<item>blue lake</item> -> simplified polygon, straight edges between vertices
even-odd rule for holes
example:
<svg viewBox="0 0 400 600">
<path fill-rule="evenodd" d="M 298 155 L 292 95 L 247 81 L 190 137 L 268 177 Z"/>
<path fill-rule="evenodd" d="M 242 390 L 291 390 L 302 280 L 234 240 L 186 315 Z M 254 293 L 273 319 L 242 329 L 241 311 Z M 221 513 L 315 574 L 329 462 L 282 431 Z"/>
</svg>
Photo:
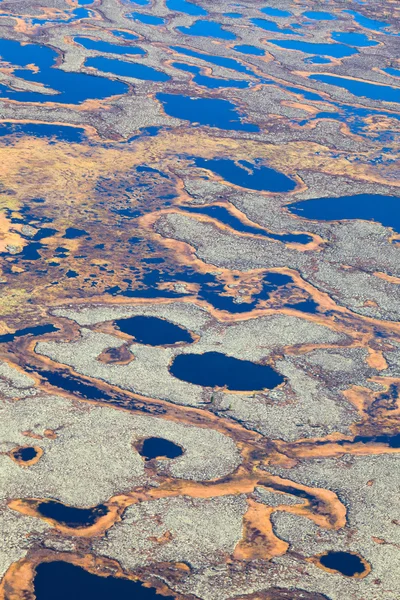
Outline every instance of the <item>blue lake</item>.
<svg viewBox="0 0 400 600">
<path fill-rule="evenodd" d="M 204 20 L 194 21 L 194 23 L 188 27 L 180 26 L 182 27 L 177 27 L 177 30 L 187 35 L 207 37 L 211 37 L 217 39 L 233 40 L 236 39 L 236 35 L 229 31 L 225 29 L 218 23 L 214 21 Z"/>
<path fill-rule="evenodd" d="M 219 99 L 199 98 L 195 98 L 183 95 L 159 93 L 155 96 L 163 105 L 164 110 L 169 116 L 212 127 L 229 130 L 255 132 L 259 132 L 259 128 L 256 124 L 242 122 L 238 110 L 234 104 L 226 100 Z"/>
<path fill-rule="evenodd" d="M 127 15 L 126 16 L 144 24 L 157 26 L 162 25 L 165 23 L 165 19 L 157 16 L 138 12 L 134 12 Z"/>
<path fill-rule="evenodd" d="M 111 32 L 114 36 L 119 37 L 125 40 L 135 40 L 139 39 L 138 36 L 132 33 L 120 30 L 112 30 Z"/>
<path fill-rule="evenodd" d="M 131 54 L 134 55 L 145 55 L 146 53 L 143 49 L 137 46 L 121 45 L 114 44 L 100 40 L 94 40 L 90 38 L 76 37 L 73 40 L 82 46 L 87 49 L 105 53 L 111 53 L 123 55 Z"/>
<path fill-rule="evenodd" d="M 203 86 L 209 89 L 226 88 L 245 88 L 249 86 L 248 82 L 244 80 L 237 80 L 217 78 L 206 76 L 201 74 L 201 69 L 198 67 L 184 63 L 179 63 L 175 62 L 171 64 L 173 67 L 183 71 L 191 73 L 194 75 L 193 80 L 197 85 Z"/>
<path fill-rule="evenodd" d="M 195 158 L 194 162 L 197 167 L 209 170 L 231 183 L 245 188 L 260 191 L 277 192 L 281 193 L 291 191 L 296 187 L 296 182 L 282 173 L 259 163 L 252 163 L 241 160 L 236 164 L 233 159 L 221 158 L 208 159 L 200 158 Z"/>
<path fill-rule="evenodd" d="M 350 10 L 344 10 L 343 12 L 351 15 L 358 24 L 367 29 L 375 31 L 380 31 L 389 27 L 390 27 L 390 24 L 384 21 L 375 20 L 364 16 L 356 11 Z"/>
<path fill-rule="evenodd" d="M 351 32 L 332 32 L 331 36 L 334 41 L 358 47 L 366 47 L 379 45 L 376 41 L 369 39 L 367 35 L 363 33 Z"/>
<path fill-rule="evenodd" d="M 375 194 L 362 194 L 360 195 L 312 199 L 290 204 L 286 206 L 290 212 L 307 219 L 327 221 L 337 220 L 356 219 L 371 221 L 376 221 L 387 227 L 391 227 L 398 233 L 400 233 L 400 197 L 379 195 Z"/>
<path fill-rule="evenodd" d="M 327 74 L 317 74 L 315 75 L 310 75 L 309 79 L 343 88 L 356 96 L 363 97 L 379 101 L 393 102 L 400 103 L 400 87 L 398 88 L 375 83 L 365 82 Z"/>
<path fill-rule="evenodd" d="M 93 67 L 100 71 L 117 75 L 136 78 L 142 80 L 146 80 L 160 82 L 164 82 L 170 79 L 168 75 L 149 66 L 140 63 L 128 62 L 119 60 L 100 57 L 93 57 L 86 59 L 85 64 L 88 67 Z"/>
<path fill-rule="evenodd" d="M 263 56 L 265 55 L 265 51 L 255 46 L 251 45 L 235 45 L 233 49 L 241 53 L 250 55 L 259 56 Z"/>
<path fill-rule="evenodd" d="M 323 11 L 307 11 L 302 14 L 307 18 L 312 20 L 325 21 L 335 20 L 338 18 L 330 13 Z"/>
<path fill-rule="evenodd" d="M 260 28 L 266 31 L 273 32 L 277 32 L 283 34 L 294 34 L 298 35 L 293 29 L 289 28 L 282 28 L 274 21 L 263 19 L 255 18 L 250 19 L 251 23 Z"/>
<path fill-rule="evenodd" d="M 396 77 L 400 77 L 400 69 L 398 69 L 391 67 L 389 67 L 384 69 L 383 68 L 384 72 L 388 73 L 388 74 Z"/>
<path fill-rule="evenodd" d="M 190 15 L 197 16 L 205 16 L 209 13 L 204 8 L 198 5 L 193 3 L 186 0 L 166 0 L 166 5 L 169 10 L 179 12 Z"/>
<path fill-rule="evenodd" d="M 304 59 L 304 62 L 307 64 L 327 64 L 331 63 L 331 60 L 325 57 L 317 56 L 311 56 L 313 57 L 308 57 Z"/>
<path fill-rule="evenodd" d="M 301 51 L 305 53 L 340 58 L 350 56 L 358 52 L 355 48 L 351 48 L 345 45 L 334 43 L 331 44 L 327 43 L 317 43 L 298 40 L 269 40 L 270 43 L 285 49 Z"/>
<path fill-rule="evenodd" d="M 78 143 L 82 142 L 85 138 L 85 130 L 82 128 L 65 125 L 59 125 L 43 123 L 20 123 L 6 122 L 2 121 L 0 124 L 0 136 L 2 137 L 10 135 L 23 136 L 29 136 L 45 138 L 53 138 L 59 141 Z"/>
<path fill-rule="evenodd" d="M 288 11 L 283 10 L 271 7 L 265 7 L 260 9 L 260 11 L 269 16 L 283 17 L 287 17 L 292 16 L 292 15 L 293 14 Z"/>
<path fill-rule="evenodd" d="M 175 358 L 170 367 L 171 374 L 181 380 L 207 387 L 225 387 L 229 390 L 242 391 L 253 391 L 267 389 L 273 389 L 284 381 L 283 377 L 269 365 L 263 365 L 227 356 L 218 352 L 207 352 L 203 354 L 180 354 Z"/>
<path fill-rule="evenodd" d="M 122 318 L 115 321 L 115 324 L 120 331 L 133 337 L 136 342 L 151 346 L 172 345 L 179 343 L 193 343 L 193 338 L 189 331 L 184 328 L 164 319 L 150 316 L 135 316 L 127 318 Z"/>
<path fill-rule="evenodd" d="M 56 63 L 58 55 L 54 50 L 48 47 L 34 44 L 23 45 L 17 41 L 0 39 L 0 54 L 3 60 L 19 67 L 26 67 L 32 63 L 40 70 L 36 72 L 26 68 L 14 70 L 16 76 L 28 81 L 40 83 L 46 87 L 54 90 L 58 93 L 44 94 L 32 91 L 19 91 L 9 88 L 5 85 L 0 85 L 0 97 L 13 99 L 22 102 L 56 102 L 66 104 L 78 104 L 88 99 L 102 99 L 116 95 L 125 94 L 129 88 L 125 83 L 83 73 L 66 72 L 56 67 Z"/>
</svg>

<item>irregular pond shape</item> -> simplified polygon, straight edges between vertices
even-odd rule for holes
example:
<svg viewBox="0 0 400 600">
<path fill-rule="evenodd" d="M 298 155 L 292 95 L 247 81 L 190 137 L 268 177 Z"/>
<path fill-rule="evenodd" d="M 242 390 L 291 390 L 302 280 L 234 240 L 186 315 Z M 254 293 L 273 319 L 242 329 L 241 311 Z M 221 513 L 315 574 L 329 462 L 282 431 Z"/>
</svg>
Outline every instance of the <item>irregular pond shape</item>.
<svg viewBox="0 0 400 600">
<path fill-rule="evenodd" d="M 225 79 L 207 76 L 201 74 L 201 68 L 185 63 L 179 63 L 175 62 L 171 64 L 174 68 L 194 74 L 193 82 L 201 86 L 207 87 L 208 89 L 225 88 L 245 88 L 249 86 L 249 82 L 242 80 Z"/>
<path fill-rule="evenodd" d="M 18 462 L 29 462 L 33 460 L 38 455 L 38 451 L 33 447 L 25 446 L 26 447 L 21 447 L 14 449 L 11 453 L 14 459 Z"/>
<path fill-rule="evenodd" d="M 178 445 L 166 439 L 157 437 L 151 437 L 145 439 L 139 452 L 139 454 L 147 460 L 151 460 L 157 458 L 166 458 L 173 459 L 183 454 L 182 448 Z"/>
<path fill-rule="evenodd" d="M 77 0 L 78 5 L 83 6 L 89 5 L 93 4 L 94 0 Z"/>
<path fill-rule="evenodd" d="M 157 16 L 138 12 L 133 12 L 125 16 L 133 19 L 138 21 L 144 24 L 151 25 L 162 25 L 165 23 L 165 19 Z"/>
<path fill-rule="evenodd" d="M 45 381 L 53 386 L 82 398 L 92 400 L 115 401 L 115 397 L 94 385 L 81 380 L 77 376 L 73 375 L 66 371 L 52 371 L 43 369 L 39 369 L 35 367 L 34 371 Z"/>
<path fill-rule="evenodd" d="M 384 72 L 388 73 L 388 74 L 396 77 L 400 77 L 400 69 L 398 69 L 391 67 L 389 67 L 384 69 L 383 68 Z"/>
<path fill-rule="evenodd" d="M 180 26 L 182 27 L 177 27 L 177 30 L 184 34 L 189 35 L 195 36 L 210 37 L 217 39 L 233 40 L 236 39 L 236 35 L 229 31 L 225 29 L 218 23 L 214 21 L 206 20 L 200 20 L 195 22 L 188 27 Z"/>
<path fill-rule="evenodd" d="M 312 20 L 325 21 L 335 20 L 338 18 L 330 13 L 323 11 L 307 11 L 302 14 L 307 18 Z"/>
<path fill-rule="evenodd" d="M 125 94 L 130 87 L 125 83 L 82 73 L 67 72 L 57 68 L 56 63 L 58 56 L 57 52 L 48 47 L 35 44 L 23 45 L 18 41 L 0 39 L 0 55 L 2 60 L 17 66 L 24 67 L 33 64 L 38 67 L 39 71 L 35 72 L 27 68 L 14 70 L 14 75 L 28 81 L 40 83 L 47 87 L 57 91 L 57 93 L 43 94 L 39 92 L 27 91 L 18 91 L 0 83 L 0 97 L 13 99 L 23 102 L 54 102 L 68 104 L 78 104 L 89 99 L 102 99 L 116 95 Z"/>
<path fill-rule="evenodd" d="M 242 122 L 238 111 L 234 104 L 227 100 L 206 98 L 194 98 L 190 96 L 171 94 L 159 93 L 155 96 L 163 105 L 164 110 L 169 116 L 212 127 L 228 130 L 255 132 L 259 131 L 258 125 L 249 123 Z"/>
<path fill-rule="evenodd" d="M 120 30 L 112 30 L 111 32 L 114 36 L 119 37 L 126 40 L 130 40 L 133 41 L 139 39 L 139 36 L 136 35 L 132 33 Z"/>
<path fill-rule="evenodd" d="M 100 52 L 107 53 L 120 54 L 145 55 L 146 53 L 143 49 L 137 46 L 121 45 L 113 44 L 100 40 L 94 40 L 90 38 L 74 37 L 73 40 L 88 50 L 94 50 Z"/>
<path fill-rule="evenodd" d="M 170 48 L 175 51 L 181 54 L 195 58 L 199 58 L 217 66 L 219 66 L 236 71 L 240 73 L 246 73 L 251 75 L 255 75 L 253 71 L 238 61 L 232 58 L 212 55 L 207 54 L 192 50 L 184 47 L 178 46 L 171 46 Z"/>
<path fill-rule="evenodd" d="M 313 57 L 308 57 L 302 60 L 307 64 L 328 64 L 332 62 L 329 58 L 318 56 L 311 56 Z"/>
<path fill-rule="evenodd" d="M 225 158 L 206 159 L 198 157 L 193 159 L 197 167 L 207 169 L 218 175 L 230 183 L 249 189 L 271 192 L 288 192 L 293 190 L 297 185 L 295 181 L 284 174 L 269 167 L 264 166 L 256 160 L 252 163 L 243 160 L 235 162 L 234 160 Z"/>
<path fill-rule="evenodd" d="M 375 31 L 379 31 L 386 28 L 391 27 L 389 23 L 368 18 L 361 14 L 356 11 L 350 10 L 344 10 L 343 12 L 351 15 L 358 24 L 367 29 Z"/>
<path fill-rule="evenodd" d="M 70 227 L 66 228 L 65 233 L 62 237 L 68 239 L 75 239 L 83 237 L 89 235 L 88 232 L 82 229 L 77 228 L 73 227 Z"/>
<path fill-rule="evenodd" d="M 4 122 L 4 121 L 0 123 L 0 137 L 9 135 L 38 137 L 43 138 L 54 138 L 60 141 L 79 143 L 83 141 L 86 137 L 85 130 L 82 128 L 72 126 L 43 123 L 26 123 Z"/>
<path fill-rule="evenodd" d="M 167 74 L 152 67 L 140 63 L 128 62 L 115 59 L 100 57 L 91 57 L 85 60 L 85 66 L 96 68 L 98 70 L 103 72 L 121 76 L 130 77 L 142 80 L 148 80 L 158 82 L 164 82 L 169 80 L 170 78 Z"/>
<path fill-rule="evenodd" d="M 327 221 L 337 220 L 358 219 L 370 221 L 376 221 L 387 227 L 391 227 L 398 233 L 400 233 L 400 197 L 374 194 L 360 194 L 360 195 L 311 199 L 286 205 L 286 208 L 292 213 L 307 219 Z"/>
<path fill-rule="evenodd" d="M 331 551 L 319 557 L 319 563 L 326 568 L 336 571 L 348 577 L 364 574 L 366 570 L 366 566 L 363 560 L 357 555 L 349 552 L 335 551 Z"/>
<path fill-rule="evenodd" d="M 123 0 L 124 4 L 134 4 L 140 6 L 148 6 L 151 2 L 151 0 Z"/>
<path fill-rule="evenodd" d="M 140 582 L 107 576 L 103 577 L 89 573 L 82 568 L 63 561 L 43 562 L 37 566 L 34 581 L 34 593 L 37 600 L 55 600 L 54 590 L 57 590 L 57 600 L 84 600 L 104 600 L 130 598 L 137 600 L 159 600 L 160 597 L 153 588 L 144 587 Z M 174 600 L 173 596 L 162 596 L 167 600 Z"/>
<path fill-rule="evenodd" d="M 204 214 L 216 219 L 232 228 L 233 229 L 240 232 L 263 236 L 272 239 L 288 243 L 293 243 L 306 244 L 312 242 L 312 237 L 305 234 L 277 234 L 271 233 L 262 228 L 245 224 L 232 214 L 225 208 L 221 206 L 211 206 L 189 207 L 185 206 L 184 209 L 188 212 L 196 214 Z"/>
<path fill-rule="evenodd" d="M 190 332 L 184 328 L 171 322 L 161 318 L 150 316 L 132 316 L 134 317 L 124 318 L 114 321 L 120 331 L 135 338 L 136 342 L 143 344 L 154 346 L 167 345 L 171 345 L 179 343 L 192 343 L 194 340 Z"/>
<path fill-rule="evenodd" d="M 204 8 L 186 0 L 166 0 L 166 5 L 168 9 L 174 11 L 179 12 L 190 15 L 197 16 L 205 16 L 209 14 Z"/>
<path fill-rule="evenodd" d="M 84 8 L 76 8 L 70 12 L 71 16 L 70 18 L 65 20 L 63 19 L 46 19 L 34 18 L 30 20 L 33 25 L 41 25 L 39 26 L 47 25 L 51 23 L 59 23 L 65 25 L 77 21 L 88 18 L 94 18 L 95 14 L 91 11 Z"/>
<path fill-rule="evenodd" d="M 207 352 L 203 354 L 181 354 L 175 357 L 169 369 L 172 375 L 181 380 L 206 387 L 219 387 L 234 391 L 252 391 L 268 389 L 272 389 L 284 382 L 284 378 L 270 366 L 258 364 L 246 360 L 242 360 L 217 352 Z"/>
<path fill-rule="evenodd" d="M 52 519 L 63 525 L 73 528 L 83 528 L 91 526 L 100 518 L 108 513 L 108 508 L 104 505 L 100 505 L 90 508 L 78 508 L 71 506 L 69 506 L 57 501 L 49 500 L 38 504 L 36 509 L 43 517 Z"/>
<path fill-rule="evenodd" d="M 0 335 L 0 343 L 5 343 L 14 341 L 14 339 L 28 335 L 37 336 L 42 335 L 48 333 L 59 331 L 60 329 L 51 324 L 46 324 L 44 325 L 28 327 L 18 330 L 13 333 L 9 333 Z"/>
<path fill-rule="evenodd" d="M 269 40 L 270 43 L 285 49 L 301 51 L 305 53 L 312 54 L 335 57 L 336 58 L 343 58 L 358 53 L 358 50 L 355 49 L 342 44 L 334 43 L 321 43 L 309 42 L 298 40 Z"/>
<path fill-rule="evenodd" d="M 310 299 L 309 300 L 305 300 L 301 301 L 295 303 L 285 304 L 285 308 L 291 308 L 297 310 L 301 312 L 312 314 L 316 314 L 319 310 L 319 306 L 314 300 Z"/>
<path fill-rule="evenodd" d="M 273 32 L 277 32 L 283 34 L 294 34 L 299 35 L 291 28 L 282 28 L 274 21 L 258 18 L 251 18 L 250 20 L 252 24 L 266 31 Z"/>
<path fill-rule="evenodd" d="M 351 32 L 332 32 L 331 36 L 334 41 L 340 42 L 345 44 L 354 46 L 359 47 L 365 47 L 374 46 L 378 45 L 378 42 L 370 39 L 367 35 L 363 33 Z"/>
<path fill-rule="evenodd" d="M 283 17 L 287 17 L 292 16 L 292 15 L 293 14 L 288 11 L 279 9 L 272 7 L 265 7 L 260 9 L 261 12 L 269 16 Z"/>
<path fill-rule="evenodd" d="M 400 103 L 400 88 L 396 87 L 363 81 L 327 74 L 315 74 L 308 77 L 313 80 L 343 88 L 354 95 L 360 97 L 365 97 L 373 100 Z"/>
<path fill-rule="evenodd" d="M 244 54 L 252 55 L 257 56 L 263 56 L 265 55 L 265 51 L 260 48 L 257 47 L 252 45 L 237 45 L 233 47 L 233 49 Z"/>
</svg>

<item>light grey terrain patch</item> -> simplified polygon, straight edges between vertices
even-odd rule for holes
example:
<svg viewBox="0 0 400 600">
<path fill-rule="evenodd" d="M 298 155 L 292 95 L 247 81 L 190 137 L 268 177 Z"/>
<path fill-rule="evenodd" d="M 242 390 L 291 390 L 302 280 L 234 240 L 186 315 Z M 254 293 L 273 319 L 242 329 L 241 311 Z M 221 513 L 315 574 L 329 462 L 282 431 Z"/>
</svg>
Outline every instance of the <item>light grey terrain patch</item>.
<svg viewBox="0 0 400 600">
<path fill-rule="evenodd" d="M 25 557 L 27 552 L 36 545 L 38 541 L 46 531 L 50 529 L 50 525 L 43 521 L 29 516 L 23 516 L 7 507 L 6 502 L 0 501 L 0 528 L 2 541 L 0 545 L 0 581 L 3 576 L 11 564 Z"/>
<path fill-rule="evenodd" d="M 15 402 L 3 402 L 0 411 L 0 449 L 5 453 L 17 446 L 31 444 L 43 448 L 44 453 L 37 463 L 29 467 L 22 467 L 5 454 L 0 455 L 0 488 L 9 498 L 50 497 L 75 506 L 92 506 L 105 501 L 115 494 L 126 492 L 149 481 L 144 471 L 144 460 L 132 446 L 134 442 L 146 437 L 160 436 L 182 446 L 184 453 L 180 458 L 165 462 L 167 471 L 174 477 L 196 480 L 216 479 L 232 472 L 241 462 L 240 455 L 233 440 L 216 431 L 178 423 L 151 416 L 134 415 L 128 412 L 83 402 L 71 401 L 61 397 L 42 396 Z M 57 434 L 56 439 L 45 438 L 34 440 L 21 434 L 24 430 L 42 436 L 45 429 L 54 429 Z"/>
<path fill-rule="evenodd" d="M 242 520 L 247 508 L 245 496 L 237 495 L 203 499 L 185 497 L 167 498 L 133 505 L 126 510 L 121 522 L 115 524 L 107 533 L 104 539 L 94 540 L 93 547 L 96 554 L 115 559 L 126 569 L 134 569 L 139 566 L 160 562 L 187 562 L 195 569 L 207 566 L 217 567 L 233 552 L 242 535 Z M 160 543 L 156 540 L 166 535 L 165 543 Z"/>
<path fill-rule="evenodd" d="M 282 505 L 290 505 L 304 504 L 304 499 L 299 498 L 286 493 L 282 493 L 268 490 L 261 486 L 257 486 L 253 492 L 252 496 L 256 501 L 271 507 L 274 507 Z"/>
<path fill-rule="evenodd" d="M 35 380 L 27 374 L 20 371 L 15 367 L 6 362 L 0 362 L 0 395 L 11 398 L 18 397 L 22 397 L 36 394 L 36 390 L 33 389 L 35 385 Z"/>
</svg>

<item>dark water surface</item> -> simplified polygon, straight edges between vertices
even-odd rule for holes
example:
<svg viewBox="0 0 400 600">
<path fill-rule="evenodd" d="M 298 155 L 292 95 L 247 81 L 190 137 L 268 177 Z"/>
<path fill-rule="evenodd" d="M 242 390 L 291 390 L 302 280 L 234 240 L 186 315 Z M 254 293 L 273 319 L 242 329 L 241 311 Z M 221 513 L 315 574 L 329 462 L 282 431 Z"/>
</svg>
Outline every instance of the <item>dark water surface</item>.
<svg viewBox="0 0 400 600">
<path fill-rule="evenodd" d="M 0 335 L 0 343 L 5 343 L 14 341 L 17 338 L 29 335 L 34 336 L 39 336 L 48 333 L 54 332 L 60 330 L 52 324 L 46 324 L 44 325 L 28 327 L 18 330 L 14 332 Z"/>
<path fill-rule="evenodd" d="M 119 600 L 124 598 L 138 600 L 160 600 L 160 597 L 153 588 L 146 588 L 139 582 L 111 577 L 103 577 L 89 573 L 80 567 L 61 561 L 42 563 L 37 566 L 34 581 L 34 592 L 37 600 Z M 167 600 L 173 600 L 173 596 L 161 596 Z"/>
<path fill-rule="evenodd" d="M 181 447 L 174 443 L 170 441 L 163 438 L 155 437 L 151 437 L 144 440 L 142 447 L 139 451 L 140 455 L 144 457 L 147 460 L 151 460 L 155 458 L 167 458 L 172 459 L 182 455 L 183 451 Z"/>
<path fill-rule="evenodd" d="M 184 328 L 164 319 L 150 316 L 135 316 L 116 320 L 115 324 L 122 332 L 132 336 L 139 343 L 155 346 L 164 345 L 170 345 L 178 343 L 189 343 L 193 342 L 192 334 Z"/>
<path fill-rule="evenodd" d="M 336 552 L 332 551 L 327 553 L 326 555 L 321 556 L 319 560 L 321 564 L 327 568 L 332 569 L 346 576 L 350 577 L 364 573 L 366 569 L 364 563 L 357 555 L 346 552 Z"/>
<path fill-rule="evenodd" d="M 66 505 L 60 502 L 51 500 L 49 501 L 39 503 L 37 507 L 38 512 L 44 517 L 53 519 L 62 524 L 72 528 L 79 528 L 88 527 L 92 525 L 101 517 L 107 514 L 108 510 L 105 505 L 100 505 L 90 508 L 78 508 Z"/>
<path fill-rule="evenodd" d="M 170 368 L 171 374 L 181 380 L 207 387 L 225 387 L 229 390 L 242 391 L 248 391 L 268 389 L 273 389 L 284 381 L 283 377 L 269 365 L 262 365 L 228 356 L 218 352 L 207 352 L 203 354 L 180 354 L 174 360 Z"/>
<path fill-rule="evenodd" d="M 12 451 L 12 454 L 16 461 L 28 462 L 34 459 L 37 455 L 37 450 L 33 447 L 25 446 L 27 447 L 21 447 Z"/>
<path fill-rule="evenodd" d="M 335 220 L 359 219 L 370 221 L 376 221 L 387 227 L 393 228 L 396 232 L 400 233 L 400 197 L 374 194 L 359 194 L 361 195 L 312 199 L 293 203 L 286 206 L 290 212 L 307 219 L 328 221 Z"/>
</svg>

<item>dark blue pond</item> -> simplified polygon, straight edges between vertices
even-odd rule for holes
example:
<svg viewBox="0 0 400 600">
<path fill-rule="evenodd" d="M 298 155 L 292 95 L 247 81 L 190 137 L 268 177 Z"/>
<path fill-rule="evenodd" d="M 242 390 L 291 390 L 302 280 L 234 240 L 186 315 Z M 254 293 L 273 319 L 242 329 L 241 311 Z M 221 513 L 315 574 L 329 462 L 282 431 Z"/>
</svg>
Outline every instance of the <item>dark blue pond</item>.
<svg viewBox="0 0 400 600">
<path fill-rule="evenodd" d="M 202 59 L 212 64 L 230 69 L 236 71 L 240 73 L 246 73 L 251 75 L 255 74 L 251 70 L 240 62 L 232 58 L 212 55 L 207 54 L 192 50 L 184 47 L 178 46 L 171 46 L 170 48 L 175 51 L 181 54 L 192 57 Z"/>
<path fill-rule="evenodd" d="M 327 64 L 331 63 L 331 60 L 325 57 L 315 56 L 311 56 L 313 57 L 308 57 L 304 59 L 304 62 L 307 64 Z"/>
<path fill-rule="evenodd" d="M 343 12 L 351 15 L 357 23 L 363 27 L 375 31 L 379 31 L 387 28 L 391 25 L 389 23 L 382 21 L 371 19 L 355 11 L 351 10 L 344 10 Z"/>
<path fill-rule="evenodd" d="M 257 56 L 263 56 L 265 55 L 265 51 L 255 46 L 251 45 L 238 45 L 233 47 L 233 49 L 244 54 L 252 55 Z"/>
<path fill-rule="evenodd" d="M 112 30 L 111 32 L 114 36 L 119 37 L 126 40 L 133 41 L 138 39 L 138 36 L 132 33 L 120 30 Z"/>
<path fill-rule="evenodd" d="M 0 335 L 0 343 L 6 343 L 14 341 L 17 338 L 29 335 L 34 336 L 39 336 L 48 333 L 55 332 L 59 330 L 58 328 L 51 324 L 44 325 L 28 327 L 18 330 L 13 333 L 9 333 Z"/>
<path fill-rule="evenodd" d="M 218 352 L 209 352 L 202 354 L 180 354 L 175 358 L 170 367 L 171 374 L 181 380 L 206 387 L 225 387 L 229 390 L 236 391 L 252 391 L 268 389 L 272 389 L 284 382 L 284 378 L 269 365 L 263 365 L 244 360 L 237 359 Z"/>
<path fill-rule="evenodd" d="M 14 449 L 11 453 L 14 459 L 19 462 L 27 462 L 31 461 L 36 457 L 38 453 L 36 449 L 34 447 L 24 446 L 26 447 L 21 447 Z"/>
<path fill-rule="evenodd" d="M 323 11 L 307 11 L 302 14 L 307 18 L 313 20 L 324 21 L 335 20 L 338 18 L 330 13 Z"/>
<path fill-rule="evenodd" d="M 94 14 L 93 12 L 84 8 L 76 8 L 70 12 L 71 16 L 69 19 L 60 21 L 59 19 L 52 19 L 46 18 L 48 19 L 34 18 L 30 20 L 33 25 L 38 25 L 42 26 L 51 23 L 59 23 L 63 25 L 71 23 L 80 20 L 88 18 L 93 18 Z"/>
<path fill-rule="evenodd" d="M 107 514 L 108 510 L 105 505 L 99 505 L 92 508 L 77 508 L 70 506 L 68 506 L 60 502 L 51 500 L 49 501 L 42 502 L 37 505 L 37 510 L 43 517 L 53 519 L 63 525 L 73 528 L 77 528 L 88 527 L 92 525 L 101 517 Z"/>
<path fill-rule="evenodd" d="M 211 37 L 217 39 L 233 40 L 236 39 L 236 35 L 231 32 L 226 30 L 218 23 L 214 21 L 204 20 L 200 20 L 195 22 L 188 27 L 181 26 L 176 29 L 184 34 L 189 35 L 196 36 Z"/>
<path fill-rule="evenodd" d="M 89 67 L 93 67 L 102 72 L 128 77 L 136 78 L 142 80 L 147 80 L 159 82 L 164 82 L 169 80 L 170 78 L 167 74 L 157 70 L 152 67 L 139 63 L 129 62 L 101 57 L 91 57 L 85 60 L 85 65 Z"/>
<path fill-rule="evenodd" d="M 283 17 L 287 17 L 292 16 L 292 15 L 293 14 L 288 11 L 275 8 L 271 7 L 265 7 L 260 9 L 260 11 L 269 16 Z"/>
<path fill-rule="evenodd" d="M 327 74 L 318 74 L 314 75 L 310 75 L 309 78 L 310 79 L 336 86 L 344 89 L 356 96 L 363 97 L 379 101 L 393 102 L 400 103 L 400 88 L 350 79 Z"/>
<path fill-rule="evenodd" d="M 193 81 L 195 83 L 198 85 L 203 86 L 209 89 L 226 88 L 245 88 L 249 86 L 248 82 L 244 80 L 239 80 L 216 78 L 204 75 L 201 74 L 201 69 L 193 65 L 190 65 L 186 63 L 180 63 L 174 62 L 171 66 L 180 70 L 194 74 Z"/>
<path fill-rule="evenodd" d="M 158 93 L 156 97 L 163 105 L 164 111 L 170 116 L 178 118 L 202 125 L 228 130 L 255 132 L 259 132 L 259 127 L 254 124 L 242 122 L 238 110 L 233 103 L 221 99 L 195 98 L 188 96 L 173 94 Z"/>
<path fill-rule="evenodd" d="M 204 159 L 199 157 L 194 159 L 196 166 L 202 168 L 210 170 L 229 182 L 242 187 L 255 190 L 273 192 L 287 192 L 292 190 L 297 186 L 296 182 L 282 173 L 271 168 L 264 166 L 258 162 L 252 163 L 245 161 L 238 161 L 238 165 L 231 159 L 220 158 L 212 159 Z"/>
<path fill-rule="evenodd" d="M 128 54 L 137 55 L 146 55 L 145 51 L 141 48 L 137 46 L 121 45 L 113 44 L 100 40 L 94 40 L 90 38 L 76 37 L 73 40 L 85 48 L 91 50 L 93 50 L 104 53 L 111 53 L 124 55 Z"/>
<path fill-rule="evenodd" d="M 147 25 L 153 25 L 157 26 L 162 25 L 165 23 L 165 19 L 157 16 L 138 12 L 134 12 L 127 15 L 126 16 Z"/>
<path fill-rule="evenodd" d="M 139 581 L 135 581 L 111 577 L 103 577 L 89 573 L 80 567 L 64 562 L 58 561 L 39 564 L 36 568 L 36 574 L 34 580 L 34 593 L 37 600 L 54 600 L 56 591 L 57 600 L 112 600 L 123 598 L 133 598 L 137 600 L 159 600 L 160 597 L 153 588 L 144 587 Z M 167 600 L 173 600 L 173 596 L 162 596 Z"/>
<path fill-rule="evenodd" d="M 264 229 L 258 227 L 245 224 L 232 214 L 225 208 L 221 206 L 211 206 L 189 207 L 184 206 L 185 211 L 196 214 L 203 214 L 214 218 L 227 225 L 233 229 L 240 232 L 258 235 L 287 243 L 294 243 L 305 244 L 309 243 L 313 240 L 310 236 L 303 234 L 274 234 L 269 232 Z"/>
<path fill-rule="evenodd" d="M 29 136 L 45 138 L 53 138 L 61 141 L 79 143 L 85 139 L 85 130 L 78 127 L 63 125 L 58 125 L 43 123 L 22 123 L 4 122 L 4 121 L 0 123 L 0 137 L 11 135 L 21 136 Z"/>
<path fill-rule="evenodd" d="M 331 36 L 334 41 L 353 46 L 360 47 L 364 47 L 375 46 L 379 43 L 370 39 L 367 35 L 363 33 L 351 32 L 332 32 Z"/>
<path fill-rule="evenodd" d="M 138 453 L 147 460 L 151 460 L 157 458 L 166 458 L 173 459 L 183 454 L 182 448 L 176 444 L 163 438 L 155 437 L 151 437 L 144 440 L 142 445 Z"/>
<path fill-rule="evenodd" d="M 193 343 L 193 338 L 190 332 L 182 327 L 164 319 L 150 316 L 135 316 L 128 318 L 124 318 L 114 321 L 120 331 L 135 338 L 136 342 L 152 346 L 171 345 L 178 343 Z"/>
<path fill-rule="evenodd" d="M 166 5 L 169 10 L 179 12 L 190 15 L 197 16 L 206 16 L 208 13 L 204 8 L 186 0 L 166 0 Z"/>
<path fill-rule="evenodd" d="M 0 39 L 0 53 L 2 60 L 10 63 L 19 67 L 26 67 L 32 63 L 40 69 L 37 73 L 27 68 L 14 70 L 14 74 L 25 80 L 40 83 L 49 88 L 57 90 L 58 94 L 42 94 L 38 92 L 24 91 L 18 91 L 0 84 L 0 97 L 12 99 L 24 102 L 55 102 L 67 104 L 78 104 L 88 99 L 102 99 L 116 95 L 125 94 L 129 88 L 127 84 L 121 82 L 82 73 L 74 73 L 63 71 L 55 66 L 58 55 L 54 50 L 48 47 L 34 44 L 23 45 L 17 41 Z"/>
<path fill-rule="evenodd" d="M 223 16 L 228 18 L 237 19 L 241 18 L 243 15 L 241 13 L 229 12 L 227 13 L 223 13 Z"/>
<path fill-rule="evenodd" d="M 300 51 L 306 53 L 341 58 L 353 55 L 358 52 L 355 48 L 351 48 L 345 45 L 334 43 L 331 44 L 327 43 L 318 43 L 295 40 L 269 40 L 270 43 L 285 49 Z"/>
<path fill-rule="evenodd" d="M 277 32 L 283 34 L 297 34 L 292 28 L 282 28 L 274 21 L 258 18 L 250 18 L 251 23 L 260 28 L 266 31 L 273 32 Z"/>
<path fill-rule="evenodd" d="M 358 219 L 370 221 L 376 221 L 387 227 L 393 228 L 396 232 L 400 233 L 400 197 L 371 194 L 363 194 L 360 195 L 313 199 L 286 205 L 290 212 L 307 219 L 327 221 L 335 220 Z"/>
<path fill-rule="evenodd" d="M 359 575 L 365 572 L 366 568 L 364 563 L 359 556 L 351 553 L 339 551 L 330 551 L 319 558 L 320 564 L 327 568 L 334 570 L 348 577 L 352 577 L 356 575 Z"/>
</svg>

